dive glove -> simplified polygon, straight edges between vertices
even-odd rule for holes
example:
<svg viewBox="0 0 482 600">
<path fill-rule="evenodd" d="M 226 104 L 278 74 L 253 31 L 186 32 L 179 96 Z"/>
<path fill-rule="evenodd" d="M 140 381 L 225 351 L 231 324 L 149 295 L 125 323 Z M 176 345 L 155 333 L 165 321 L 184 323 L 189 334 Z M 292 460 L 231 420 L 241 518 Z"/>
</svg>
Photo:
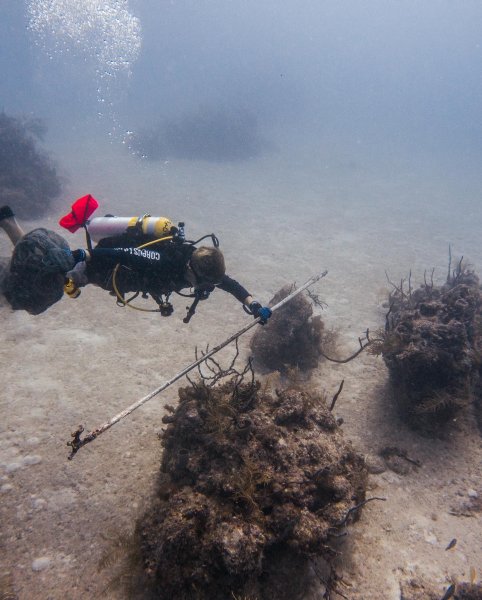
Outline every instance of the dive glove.
<svg viewBox="0 0 482 600">
<path fill-rule="evenodd" d="M 270 317 L 272 313 L 271 309 L 268 307 L 263 307 L 258 301 L 254 301 L 250 303 L 249 308 L 255 319 L 260 317 L 260 323 L 264 325 Z"/>
</svg>

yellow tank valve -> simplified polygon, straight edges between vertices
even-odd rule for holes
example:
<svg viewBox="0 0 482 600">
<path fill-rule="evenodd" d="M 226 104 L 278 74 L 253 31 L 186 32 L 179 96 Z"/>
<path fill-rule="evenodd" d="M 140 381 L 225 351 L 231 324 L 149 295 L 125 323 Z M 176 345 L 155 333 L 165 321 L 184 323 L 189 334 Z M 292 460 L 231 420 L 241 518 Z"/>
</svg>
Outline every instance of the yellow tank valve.
<svg viewBox="0 0 482 600">
<path fill-rule="evenodd" d="M 67 282 L 64 285 L 64 292 L 71 298 L 76 298 L 81 294 L 81 290 L 76 286 L 72 278 L 68 278 Z"/>
</svg>

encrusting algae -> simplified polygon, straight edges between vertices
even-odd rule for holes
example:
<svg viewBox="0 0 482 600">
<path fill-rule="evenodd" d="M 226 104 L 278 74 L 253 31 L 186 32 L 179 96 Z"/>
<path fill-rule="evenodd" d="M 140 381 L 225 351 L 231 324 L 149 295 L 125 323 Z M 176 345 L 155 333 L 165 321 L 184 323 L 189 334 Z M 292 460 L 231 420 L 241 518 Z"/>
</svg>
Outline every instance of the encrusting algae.
<svg viewBox="0 0 482 600">
<path fill-rule="evenodd" d="M 257 329 L 251 340 L 250 345 L 255 362 L 264 368 L 284 372 L 294 367 L 304 371 L 308 371 L 317 367 L 323 358 L 323 352 L 332 350 L 335 336 L 333 332 L 326 329 L 323 321 L 319 315 L 313 316 L 313 305 L 304 294 L 300 294 L 270 317 L 269 327 Z M 270 301 L 269 306 L 273 306 L 288 295 L 294 288 L 287 284 L 279 290 Z"/>
<path fill-rule="evenodd" d="M 478 401 L 478 392 L 482 359 L 482 298 L 478 276 L 473 271 L 459 263 L 458 268 L 450 274 L 446 283 L 439 287 L 427 281 L 419 288 L 412 290 L 410 284 L 404 289 L 403 282 L 389 295 L 390 306 L 382 339 L 372 345 L 371 351 L 381 353 L 389 371 L 391 384 L 402 415 L 410 425 L 426 433 L 435 433 L 444 426 L 452 422 L 457 415 L 474 400 Z"/>
<path fill-rule="evenodd" d="M 347 442 L 323 398 L 306 389 L 294 388 L 263 392 L 257 382 L 245 383 L 235 378 L 212 388 L 203 381 L 181 389 L 179 406 L 166 419 L 168 426 L 162 438 L 164 452 L 155 502 L 139 521 L 137 527 L 145 573 L 157 599 L 208 598 L 212 600 L 239 597 L 294 599 L 302 594 L 306 586 L 310 558 L 322 557 L 330 562 L 334 553 L 329 541 L 356 518 L 365 499 L 367 473 L 363 458 Z"/>
</svg>

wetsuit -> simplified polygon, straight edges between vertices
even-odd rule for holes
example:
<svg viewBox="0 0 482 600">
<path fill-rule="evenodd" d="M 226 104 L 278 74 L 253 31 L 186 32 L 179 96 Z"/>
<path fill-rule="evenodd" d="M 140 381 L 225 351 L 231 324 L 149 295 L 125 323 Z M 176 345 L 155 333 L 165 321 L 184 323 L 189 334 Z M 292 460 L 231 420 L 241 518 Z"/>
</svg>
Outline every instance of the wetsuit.
<svg viewBox="0 0 482 600">
<path fill-rule="evenodd" d="M 185 277 L 187 265 L 196 247 L 188 243 L 173 243 L 155 244 L 146 248 L 138 248 L 140 241 L 126 235 L 121 235 L 100 240 L 97 246 L 92 250 L 90 261 L 86 263 L 86 272 L 87 282 L 97 285 L 109 291 L 113 291 L 113 273 L 116 265 L 120 265 L 115 276 L 116 286 L 119 292 L 123 294 L 138 291 L 148 293 L 154 297 L 192 287 L 191 283 Z M 200 287 L 209 293 L 217 287 L 231 294 L 242 303 L 250 294 L 242 285 L 227 275 L 224 275 L 220 283 L 213 285 L 206 284 Z"/>
</svg>

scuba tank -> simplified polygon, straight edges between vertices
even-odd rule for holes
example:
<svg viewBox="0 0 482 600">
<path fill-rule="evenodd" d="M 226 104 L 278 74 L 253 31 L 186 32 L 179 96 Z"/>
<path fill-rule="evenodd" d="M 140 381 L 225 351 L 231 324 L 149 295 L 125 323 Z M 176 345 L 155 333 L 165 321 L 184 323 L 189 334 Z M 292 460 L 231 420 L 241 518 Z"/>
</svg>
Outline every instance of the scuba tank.
<svg viewBox="0 0 482 600">
<path fill-rule="evenodd" d="M 162 217 L 155 217 L 148 215 L 144 215 L 140 217 L 118 217 L 114 216 L 94 217 L 86 222 L 86 228 L 89 235 L 93 241 L 97 242 L 104 238 L 111 237 L 127 233 L 132 233 L 135 235 L 145 235 L 157 238 L 161 238 L 170 234 L 174 225 L 168 218 Z"/>
</svg>

